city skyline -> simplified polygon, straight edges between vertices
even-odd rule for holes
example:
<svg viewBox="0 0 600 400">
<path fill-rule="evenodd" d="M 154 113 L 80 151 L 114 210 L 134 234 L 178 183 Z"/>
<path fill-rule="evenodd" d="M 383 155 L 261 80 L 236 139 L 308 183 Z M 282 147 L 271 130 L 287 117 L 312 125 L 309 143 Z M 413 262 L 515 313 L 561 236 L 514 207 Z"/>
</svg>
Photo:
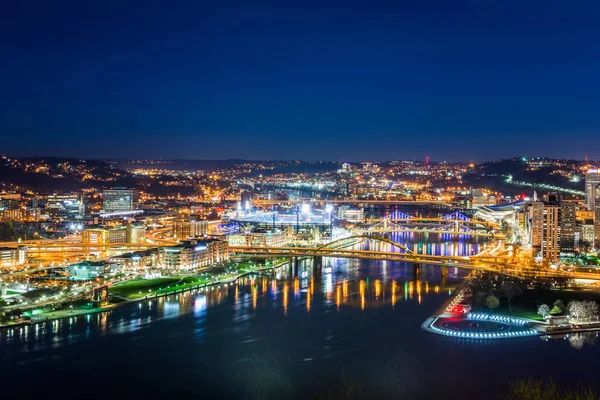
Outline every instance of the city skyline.
<svg viewBox="0 0 600 400">
<path fill-rule="evenodd" d="M 0 129 L 4 134 L 3 152 L 16 156 L 62 156 L 92 158 L 214 158 L 271 159 L 384 160 L 421 158 L 482 161 L 513 156 L 517 145 L 520 155 L 600 159 L 600 153 L 589 150 L 599 143 L 600 118 L 597 114 L 600 56 L 594 49 L 600 35 L 596 22 L 600 9 L 594 2 L 582 2 L 564 9 L 559 2 L 495 3 L 432 1 L 416 4 L 344 3 L 344 8 L 332 1 L 301 5 L 231 2 L 229 6 L 195 3 L 176 9 L 159 2 L 128 3 L 117 8 L 98 3 L 67 2 L 57 6 L 38 1 L 8 5 L 2 23 L 6 36 L 4 61 L 0 64 L 5 102 L 0 110 Z"/>
</svg>

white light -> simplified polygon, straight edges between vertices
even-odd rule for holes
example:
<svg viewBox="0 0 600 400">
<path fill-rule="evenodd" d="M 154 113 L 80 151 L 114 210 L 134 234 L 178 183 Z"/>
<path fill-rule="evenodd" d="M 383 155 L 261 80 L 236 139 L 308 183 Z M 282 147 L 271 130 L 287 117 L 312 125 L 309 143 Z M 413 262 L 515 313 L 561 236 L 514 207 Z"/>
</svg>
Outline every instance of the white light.
<svg viewBox="0 0 600 400">
<path fill-rule="evenodd" d="M 307 214 L 310 213 L 310 204 L 306 203 L 303 203 L 301 206 L 301 211 L 303 214 Z"/>
</svg>

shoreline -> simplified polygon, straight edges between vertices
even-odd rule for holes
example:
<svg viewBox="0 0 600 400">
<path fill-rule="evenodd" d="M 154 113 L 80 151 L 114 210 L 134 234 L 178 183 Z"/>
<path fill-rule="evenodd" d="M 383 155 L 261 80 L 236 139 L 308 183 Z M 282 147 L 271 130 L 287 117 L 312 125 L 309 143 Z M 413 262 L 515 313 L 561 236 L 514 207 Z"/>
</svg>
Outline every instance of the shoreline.
<svg viewBox="0 0 600 400">
<path fill-rule="evenodd" d="M 49 315 L 45 317 L 33 317 L 28 321 L 24 321 L 8 325 L 0 325 L 0 329 L 20 328 L 57 320 L 94 314 L 111 311 L 119 307 L 144 301 L 172 295 L 210 287 L 217 285 L 232 283 L 245 276 L 259 272 L 270 271 L 290 263 L 288 259 L 272 266 L 265 266 L 252 271 L 247 271 L 232 277 L 227 278 L 221 281 L 217 281 L 164 293 L 152 295 L 134 299 L 130 299 L 87 310 L 59 310 L 50 312 L 49 314 L 60 314 L 58 315 Z"/>
<path fill-rule="evenodd" d="M 251 271 L 247 271 L 225 279 L 224 280 L 212 282 L 164 293 L 133 299 L 129 299 L 88 310 L 61 310 L 53 311 L 47 314 L 60 314 L 58 315 L 50 315 L 45 317 L 33 317 L 28 321 L 24 321 L 8 325 L 0 325 L 0 330 L 6 329 L 27 327 L 51 321 L 94 314 L 111 311 L 119 307 L 143 301 L 169 296 L 175 294 L 196 290 L 223 284 L 229 284 L 236 281 L 241 278 L 251 274 L 274 270 L 290 263 L 289 259 L 270 266 L 264 266 Z M 353 246 L 361 242 L 360 239 L 351 243 L 338 246 L 342 248 Z M 297 257 L 300 259 L 306 259 L 310 257 Z"/>
</svg>

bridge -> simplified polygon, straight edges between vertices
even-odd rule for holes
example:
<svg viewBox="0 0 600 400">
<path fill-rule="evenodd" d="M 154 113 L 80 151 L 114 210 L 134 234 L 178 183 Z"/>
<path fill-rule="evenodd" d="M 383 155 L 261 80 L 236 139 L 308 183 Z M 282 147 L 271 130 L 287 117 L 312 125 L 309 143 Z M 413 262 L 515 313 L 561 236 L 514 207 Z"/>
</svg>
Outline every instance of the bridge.
<svg viewBox="0 0 600 400">
<path fill-rule="evenodd" d="M 257 206 L 269 206 L 283 204 L 300 204 L 302 203 L 318 205 L 331 204 L 371 204 L 394 205 L 448 205 L 447 202 L 439 200 L 380 200 L 358 199 L 333 200 L 327 199 L 322 200 L 318 199 L 294 200 L 271 200 L 253 199 L 255 200 L 250 200 L 251 204 Z"/>
<path fill-rule="evenodd" d="M 456 212 L 439 217 L 417 217 L 408 215 L 398 211 L 395 211 L 382 218 L 379 222 L 358 231 L 365 234 L 374 233 L 410 232 L 425 233 L 435 233 L 459 236 L 476 236 L 498 238 L 504 236 L 496 231 L 501 227 L 496 223 L 472 218 Z"/>
<path fill-rule="evenodd" d="M 420 254 L 413 252 L 404 245 L 389 239 L 377 236 L 365 235 L 356 235 L 340 239 L 319 247 L 252 247 L 232 246 L 228 249 L 233 256 L 262 258 L 281 257 L 297 258 L 302 257 L 313 257 L 318 261 L 323 257 L 369 259 L 407 262 L 413 264 L 415 274 L 420 273 L 420 266 L 424 264 L 431 265 L 437 265 L 442 267 L 442 276 L 447 275 L 447 267 L 454 267 L 480 271 L 498 273 L 523 278 L 555 278 L 600 280 L 600 273 L 553 271 L 541 271 L 532 267 L 527 267 L 511 262 L 509 255 L 498 255 L 497 251 L 485 252 L 471 256 L 447 256 Z M 348 249 L 334 246 L 340 244 L 349 239 L 356 239 L 373 240 L 389 244 L 396 248 L 400 251 L 384 251 L 372 249 Z"/>
</svg>

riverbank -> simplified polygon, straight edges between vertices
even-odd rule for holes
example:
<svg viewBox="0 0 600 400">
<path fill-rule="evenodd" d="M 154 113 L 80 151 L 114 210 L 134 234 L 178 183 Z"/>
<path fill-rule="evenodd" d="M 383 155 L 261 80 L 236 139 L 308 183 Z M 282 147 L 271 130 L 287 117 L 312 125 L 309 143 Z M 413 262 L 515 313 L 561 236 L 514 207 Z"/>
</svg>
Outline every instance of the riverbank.
<svg viewBox="0 0 600 400">
<path fill-rule="evenodd" d="M 129 304 L 185 292 L 193 290 L 201 290 L 215 286 L 230 284 L 248 275 L 272 270 L 283 266 L 289 264 L 289 260 L 283 260 L 272 265 L 266 265 L 250 270 L 245 270 L 237 274 L 230 274 L 223 276 L 216 280 L 201 280 L 197 278 L 193 280 L 194 276 L 157 278 L 169 281 L 175 280 L 183 281 L 182 285 L 177 285 L 173 287 L 158 288 L 159 289 L 135 298 L 128 298 L 116 296 L 119 301 L 110 303 L 106 305 L 97 307 L 81 309 L 64 309 L 45 312 L 32 316 L 30 320 L 20 320 L 0 325 L 0 329 L 15 328 L 37 324 L 60 319 L 69 318 L 110 311 L 116 308 Z M 190 278 L 191 280 L 187 280 L 184 278 Z"/>
</svg>

